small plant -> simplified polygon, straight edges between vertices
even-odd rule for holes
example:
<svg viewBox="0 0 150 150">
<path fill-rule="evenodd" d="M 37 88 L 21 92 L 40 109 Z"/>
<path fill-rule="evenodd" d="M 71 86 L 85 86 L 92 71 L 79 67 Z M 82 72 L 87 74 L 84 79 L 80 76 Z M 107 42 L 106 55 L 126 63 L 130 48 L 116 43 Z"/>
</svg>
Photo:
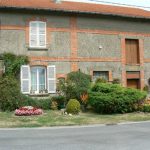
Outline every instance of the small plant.
<svg viewBox="0 0 150 150">
<path fill-rule="evenodd" d="M 147 85 L 145 85 L 143 89 L 144 91 L 148 92 L 149 90 L 149 86 Z"/>
<path fill-rule="evenodd" d="M 121 82 L 119 78 L 114 78 L 112 82 L 114 84 L 120 84 Z"/>
<path fill-rule="evenodd" d="M 96 83 L 107 83 L 107 80 L 103 78 L 97 78 L 95 82 Z"/>
<path fill-rule="evenodd" d="M 58 103 L 56 101 L 52 101 L 50 109 L 51 108 L 53 110 L 57 110 L 58 108 Z"/>
<path fill-rule="evenodd" d="M 67 113 L 76 114 L 78 114 L 80 111 L 80 104 L 78 100 L 74 99 L 70 99 L 66 107 L 66 109 Z"/>
</svg>

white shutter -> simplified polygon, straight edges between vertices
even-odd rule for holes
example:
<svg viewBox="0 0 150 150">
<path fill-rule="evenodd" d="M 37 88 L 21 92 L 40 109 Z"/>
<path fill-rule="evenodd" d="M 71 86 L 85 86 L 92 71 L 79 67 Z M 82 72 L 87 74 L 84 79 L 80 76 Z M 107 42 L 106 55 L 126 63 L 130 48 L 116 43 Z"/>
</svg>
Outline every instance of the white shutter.
<svg viewBox="0 0 150 150">
<path fill-rule="evenodd" d="M 37 22 L 30 22 L 30 33 L 29 37 L 30 41 L 30 47 L 37 47 L 38 45 L 38 26 Z"/>
<path fill-rule="evenodd" d="M 21 68 L 21 92 L 25 94 L 29 94 L 30 92 L 30 67 L 27 65 L 22 65 Z"/>
<path fill-rule="evenodd" d="M 44 22 L 40 22 L 39 25 L 39 46 L 42 47 L 46 47 L 46 23 Z"/>
<path fill-rule="evenodd" d="M 54 65 L 52 66 L 47 66 L 47 81 L 48 89 L 48 93 L 56 93 L 56 69 Z"/>
</svg>

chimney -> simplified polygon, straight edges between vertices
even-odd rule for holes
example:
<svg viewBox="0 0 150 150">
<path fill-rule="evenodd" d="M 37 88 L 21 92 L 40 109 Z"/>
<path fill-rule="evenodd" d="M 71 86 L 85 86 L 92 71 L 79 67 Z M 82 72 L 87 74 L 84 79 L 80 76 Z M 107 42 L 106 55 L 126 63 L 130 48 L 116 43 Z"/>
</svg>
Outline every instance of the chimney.
<svg viewBox="0 0 150 150">
<path fill-rule="evenodd" d="M 61 3 L 62 0 L 54 0 L 55 3 Z"/>
</svg>

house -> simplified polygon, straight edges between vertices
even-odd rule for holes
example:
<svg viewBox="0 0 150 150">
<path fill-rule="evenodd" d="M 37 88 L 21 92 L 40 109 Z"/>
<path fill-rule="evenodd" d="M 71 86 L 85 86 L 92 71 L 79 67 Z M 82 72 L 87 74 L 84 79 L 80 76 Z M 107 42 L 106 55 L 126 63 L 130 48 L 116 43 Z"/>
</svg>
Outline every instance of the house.
<svg viewBox="0 0 150 150">
<path fill-rule="evenodd" d="M 47 89 L 49 93 L 56 93 L 56 82 L 58 78 L 65 78 L 67 73 L 78 70 L 79 69 L 85 73 L 90 74 L 94 80 L 98 77 L 102 77 L 111 82 L 113 79 L 117 78 L 121 80 L 123 86 L 125 86 L 143 89 L 148 82 L 150 77 L 150 12 L 142 9 L 107 5 L 64 1 L 56 0 L 0 0 L 0 53 L 7 52 L 11 52 L 19 55 L 21 54 L 29 56 L 30 60 L 30 64 L 21 67 L 21 92 L 28 94 L 33 93 L 38 94 L 43 90 Z"/>
</svg>

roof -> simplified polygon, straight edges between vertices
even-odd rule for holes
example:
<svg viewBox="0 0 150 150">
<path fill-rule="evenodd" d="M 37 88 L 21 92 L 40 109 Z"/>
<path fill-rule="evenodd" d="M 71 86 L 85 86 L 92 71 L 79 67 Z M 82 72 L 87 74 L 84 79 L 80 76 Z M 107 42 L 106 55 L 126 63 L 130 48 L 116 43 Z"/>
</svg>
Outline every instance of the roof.
<svg viewBox="0 0 150 150">
<path fill-rule="evenodd" d="M 97 14 L 114 15 L 130 17 L 141 18 L 145 18 L 150 19 L 150 11 L 145 10 L 137 8 L 126 7 L 109 5 L 99 4 L 87 3 L 75 2 L 63 1 L 60 3 L 55 3 L 54 0 L 0 0 L 0 8 L 4 8 L 2 9 L 8 8 L 12 8 L 17 9 L 15 8 L 22 9 L 35 9 L 53 11 L 61 11 L 78 13 L 82 13 Z"/>
</svg>

